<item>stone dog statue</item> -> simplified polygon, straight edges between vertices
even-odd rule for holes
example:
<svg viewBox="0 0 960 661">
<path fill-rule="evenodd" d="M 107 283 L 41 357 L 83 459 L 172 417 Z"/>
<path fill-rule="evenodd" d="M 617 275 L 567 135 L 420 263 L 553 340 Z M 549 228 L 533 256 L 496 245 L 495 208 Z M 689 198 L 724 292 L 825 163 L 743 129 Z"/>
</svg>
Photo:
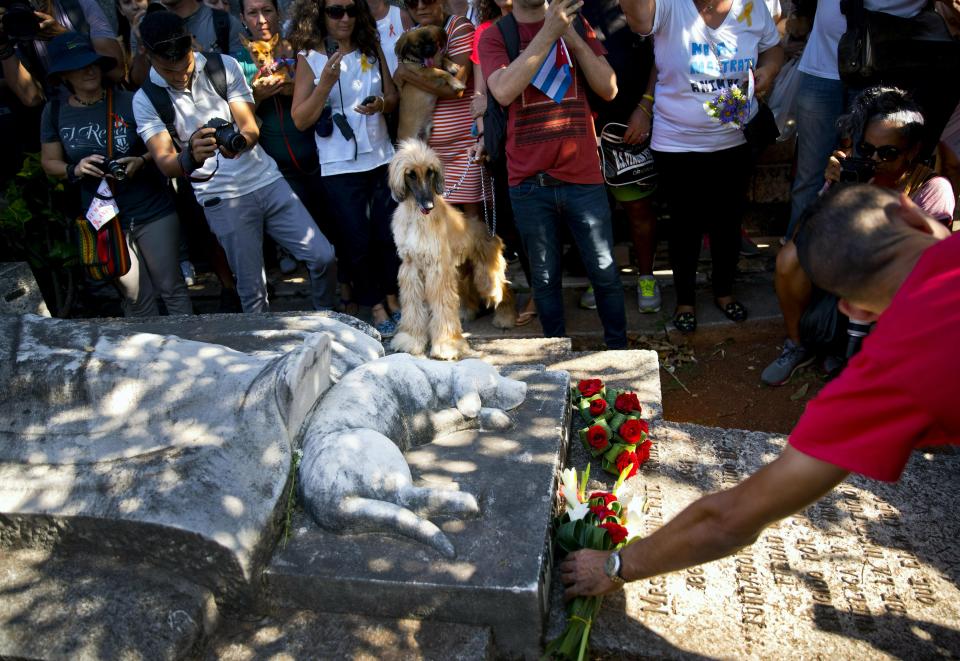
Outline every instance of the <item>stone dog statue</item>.
<svg viewBox="0 0 960 661">
<path fill-rule="evenodd" d="M 305 506 L 319 525 L 337 532 L 391 531 L 430 545 L 448 559 L 456 556 L 452 543 L 428 517 L 441 514 L 472 516 L 479 514 L 478 502 L 472 494 L 448 489 L 415 487 L 403 452 L 443 434 L 470 428 L 503 430 L 513 425 L 504 411 L 520 406 L 526 395 L 526 384 L 500 375 L 495 368 L 477 359 L 451 363 L 415 358 L 407 354 L 396 354 L 364 364 L 350 372 L 328 392 L 312 415 L 302 440 L 303 453 L 298 481 Z"/>
</svg>

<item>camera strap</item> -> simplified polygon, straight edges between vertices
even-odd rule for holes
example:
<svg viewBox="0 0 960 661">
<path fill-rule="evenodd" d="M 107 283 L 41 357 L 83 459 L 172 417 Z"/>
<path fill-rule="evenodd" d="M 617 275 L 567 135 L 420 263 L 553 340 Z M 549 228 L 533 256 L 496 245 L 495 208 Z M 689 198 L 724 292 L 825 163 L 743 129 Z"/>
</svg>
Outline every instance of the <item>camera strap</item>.
<svg viewBox="0 0 960 661">
<path fill-rule="evenodd" d="M 216 162 L 213 172 L 206 176 L 194 176 L 193 171 L 186 168 L 181 161 L 181 166 L 187 179 L 191 182 L 200 183 L 204 183 L 212 179 L 218 170 L 220 163 L 220 155 L 218 151 L 216 158 Z M 192 150 L 191 145 L 193 137 L 204 127 L 200 127 L 192 133 L 189 140 L 187 141 L 186 148 L 181 151 L 179 157 L 189 159 L 192 163 L 196 163 L 192 154 Z M 198 167 L 202 167 L 202 162 Z"/>
<path fill-rule="evenodd" d="M 108 86 L 105 93 L 106 99 L 106 116 L 107 136 L 106 140 L 107 162 L 113 159 L 113 131 L 115 120 L 112 110 L 113 93 L 112 88 Z M 111 196 L 103 196 L 95 191 L 94 196 L 100 199 L 106 200 L 115 199 L 116 193 L 113 180 L 105 175 L 103 179 L 107 184 L 111 192 Z"/>
</svg>

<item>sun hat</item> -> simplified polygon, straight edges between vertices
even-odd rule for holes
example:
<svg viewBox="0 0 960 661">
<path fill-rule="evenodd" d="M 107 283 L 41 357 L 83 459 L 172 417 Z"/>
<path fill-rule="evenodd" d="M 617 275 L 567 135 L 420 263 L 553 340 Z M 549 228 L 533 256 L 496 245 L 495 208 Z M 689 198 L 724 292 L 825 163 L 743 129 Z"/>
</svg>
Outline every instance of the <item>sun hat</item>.
<svg viewBox="0 0 960 661">
<path fill-rule="evenodd" d="M 112 57 L 101 55 L 94 50 L 92 42 L 88 35 L 75 32 L 67 32 L 56 37 L 49 42 L 47 49 L 49 64 L 47 73 L 52 82 L 58 82 L 60 73 L 82 69 L 92 64 L 99 64 L 104 72 L 111 70 L 117 65 L 117 61 Z"/>
</svg>

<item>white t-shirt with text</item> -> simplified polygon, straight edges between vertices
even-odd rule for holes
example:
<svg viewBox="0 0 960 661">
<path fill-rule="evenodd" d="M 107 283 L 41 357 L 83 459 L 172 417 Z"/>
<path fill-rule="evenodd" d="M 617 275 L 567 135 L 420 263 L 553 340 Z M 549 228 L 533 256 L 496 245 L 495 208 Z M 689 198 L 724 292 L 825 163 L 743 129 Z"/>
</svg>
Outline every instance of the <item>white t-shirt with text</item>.
<svg viewBox="0 0 960 661">
<path fill-rule="evenodd" d="M 655 55 L 658 72 L 655 94 L 654 118 L 651 145 L 654 150 L 669 152 L 713 152 L 744 144 L 743 132 L 733 124 L 722 124 L 706 114 L 703 104 L 716 98 L 723 88 L 735 84 L 747 92 L 750 67 L 755 67 L 759 54 L 779 44 L 779 35 L 765 3 L 748 0 L 734 0 L 726 18 L 717 29 L 711 29 L 704 23 L 694 3 L 689 0 L 657 0 L 653 30 Z M 750 115 L 757 113 L 755 102 Z"/>
<path fill-rule="evenodd" d="M 202 54 L 194 53 L 196 70 L 190 85 L 184 90 L 172 89 L 152 67 L 149 74 L 150 80 L 169 92 L 174 107 L 176 139 L 185 146 L 193 133 L 213 118 L 233 121 L 229 102 L 253 103 L 253 96 L 238 62 L 230 56 L 221 55 L 225 66 L 228 99 L 223 99 L 216 91 L 204 70 L 206 59 Z M 275 162 L 258 144 L 229 160 L 218 154 L 206 160 L 202 167 L 194 172 L 195 177 L 204 177 L 212 173 L 219 162 L 218 170 L 208 182 L 191 182 L 197 199 L 201 204 L 213 198 L 232 199 L 255 191 L 278 180 L 281 174 Z M 134 97 L 133 108 L 137 123 L 137 131 L 144 143 L 167 128 L 144 92 L 140 89 Z"/>
</svg>

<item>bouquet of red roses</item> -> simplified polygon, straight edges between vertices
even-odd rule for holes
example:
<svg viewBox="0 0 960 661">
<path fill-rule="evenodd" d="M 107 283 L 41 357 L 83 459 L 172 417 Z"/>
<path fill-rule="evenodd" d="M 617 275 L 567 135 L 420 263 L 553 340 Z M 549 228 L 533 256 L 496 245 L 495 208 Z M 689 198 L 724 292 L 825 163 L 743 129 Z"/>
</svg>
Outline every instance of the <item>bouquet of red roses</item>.
<svg viewBox="0 0 960 661">
<path fill-rule="evenodd" d="M 641 465 L 649 459 L 652 442 L 648 439 L 649 431 L 648 423 L 640 418 L 642 408 L 636 393 L 607 388 L 600 379 L 581 380 L 572 392 L 572 400 L 586 426 L 578 431 L 581 441 L 594 457 L 602 456 L 602 468 L 611 474 L 619 475 L 629 467 L 628 477 L 635 475 Z"/>
<path fill-rule="evenodd" d="M 627 476 L 627 470 L 622 471 L 612 492 L 594 492 L 586 495 L 586 486 L 589 475 L 589 465 L 578 484 L 576 469 L 563 470 L 560 492 L 565 504 L 565 512 L 555 521 L 555 542 L 566 554 L 581 549 L 610 550 L 621 548 L 641 530 L 640 511 L 642 507 L 635 497 L 627 507 L 618 499 L 618 494 Z M 585 659 L 591 629 L 602 602 L 602 597 L 578 597 L 567 604 L 568 623 L 564 632 L 546 647 L 544 658 L 570 659 Z"/>
</svg>

